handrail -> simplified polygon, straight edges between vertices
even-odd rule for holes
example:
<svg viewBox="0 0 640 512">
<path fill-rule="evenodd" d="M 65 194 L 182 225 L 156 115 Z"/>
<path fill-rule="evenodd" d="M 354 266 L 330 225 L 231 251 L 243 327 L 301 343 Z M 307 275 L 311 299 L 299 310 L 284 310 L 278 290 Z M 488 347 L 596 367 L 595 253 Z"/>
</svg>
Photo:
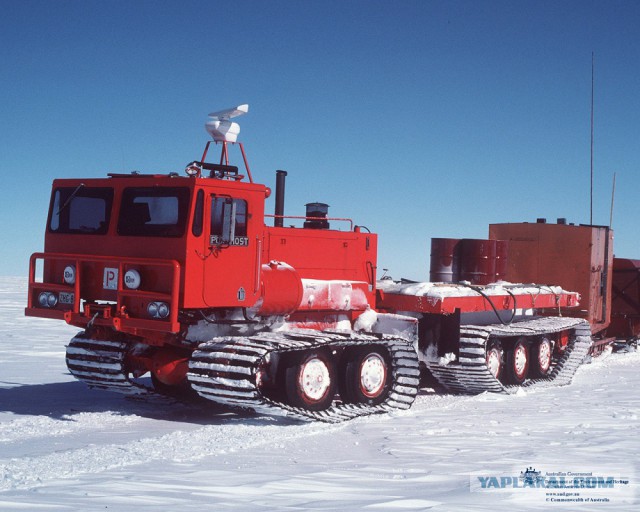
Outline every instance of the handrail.
<svg viewBox="0 0 640 512">
<path fill-rule="evenodd" d="M 285 219 L 293 219 L 311 221 L 335 221 L 348 222 L 350 225 L 350 231 L 353 231 L 354 227 L 353 220 L 349 218 L 325 217 L 316 217 L 300 216 L 284 215 L 264 214 L 264 218 Z"/>
</svg>

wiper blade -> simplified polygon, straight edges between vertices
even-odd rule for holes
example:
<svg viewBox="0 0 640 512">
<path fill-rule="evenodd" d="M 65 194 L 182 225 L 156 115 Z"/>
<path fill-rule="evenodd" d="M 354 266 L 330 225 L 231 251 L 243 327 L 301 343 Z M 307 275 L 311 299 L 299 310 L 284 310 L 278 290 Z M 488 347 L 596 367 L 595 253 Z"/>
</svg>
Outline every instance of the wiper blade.
<svg viewBox="0 0 640 512">
<path fill-rule="evenodd" d="M 61 207 L 57 211 L 56 215 L 60 215 L 60 214 L 70 203 L 77 194 L 81 188 L 85 186 L 85 184 L 81 183 L 76 188 Z"/>
</svg>

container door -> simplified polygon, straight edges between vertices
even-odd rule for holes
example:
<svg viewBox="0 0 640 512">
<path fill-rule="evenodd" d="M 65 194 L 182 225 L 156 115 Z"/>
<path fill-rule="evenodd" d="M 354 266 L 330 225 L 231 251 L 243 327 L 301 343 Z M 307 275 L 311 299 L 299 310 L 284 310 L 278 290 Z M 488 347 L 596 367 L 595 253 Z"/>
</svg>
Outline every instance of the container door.
<svg viewBox="0 0 640 512">
<path fill-rule="evenodd" d="M 591 279 L 590 286 L 592 291 L 593 303 L 590 310 L 593 316 L 592 321 L 596 323 L 608 323 L 610 318 L 611 300 L 611 276 L 610 274 L 613 260 L 611 250 L 611 232 L 607 227 L 593 229 L 593 238 L 591 246 L 592 250 L 591 261 Z"/>
</svg>

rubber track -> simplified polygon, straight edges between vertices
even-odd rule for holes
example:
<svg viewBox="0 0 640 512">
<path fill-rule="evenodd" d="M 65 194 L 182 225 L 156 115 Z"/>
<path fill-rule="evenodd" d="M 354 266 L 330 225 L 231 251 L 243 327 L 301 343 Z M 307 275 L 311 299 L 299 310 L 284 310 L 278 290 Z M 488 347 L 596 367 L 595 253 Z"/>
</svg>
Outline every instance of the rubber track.
<svg viewBox="0 0 640 512">
<path fill-rule="evenodd" d="M 487 392 L 513 394 L 520 388 L 532 388 L 568 385 L 587 355 L 592 343 L 590 327 L 586 320 L 558 317 L 544 317 L 528 321 L 518 322 L 505 326 L 500 324 L 483 326 L 462 325 L 460 335 L 460 353 L 458 362 L 441 365 L 436 362 L 426 362 L 428 368 L 440 384 L 452 392 L 464 394 L 476 394 Z M 487 340 L 518 336 L 538 336 L 549 333 L 555 333 L 572 328 L 575 335 L 568 345 L 564 353 L 556 360 L 550 373 L 543 378 L 529 379 L 521 385 L 504 385 L 491 374 L 486 363 L 486 354 Z"/>
<path fill-rule="evenodd" d="M 190 360 L 188 378 L 192 387 L 202 396 L 215 402 L 230 406 L 251 409 L 257 412 L 304 420 L 312 420 L 335 423 L 366 415 L 408 409 L 415 399 L 419 386 L 419 368 L 417 354 L 410 343 L 403 339 L 391 336 L 378 336 L 362 334 L 326 332 L 295 333 L 294 332 L 260 334 L 249 337 L 221 337 L 200 345 Z M 275 401 L 262 395 L 256 384 L 256 373 L 261 364 L 276 353 L 280 355 L 298 351 L 309 351 L 321 348 L 342 348 L 350 346 L 384 347 L 389 351 L 392 362 L 391 372 L 392 384 L 386 400 L 378 405 L 372 406 L 364 404 L 346 404 L 335 401 L 328 409 L 321 411 L 311 411 Z"/>
<path fill-rule="evenodd" d="M 128 395 L 138 395 L 153 394 L 153 390 L 130 380 L 124 365 L 125 354 L 130 348 L 130 343 L 125 341 L 97 340 L 84 337 L 84 333 L 80 333 L 71 340 L 66 351 L 66 363 L 71 374 L 91 387 L 120 393 Z"/>
</svg>

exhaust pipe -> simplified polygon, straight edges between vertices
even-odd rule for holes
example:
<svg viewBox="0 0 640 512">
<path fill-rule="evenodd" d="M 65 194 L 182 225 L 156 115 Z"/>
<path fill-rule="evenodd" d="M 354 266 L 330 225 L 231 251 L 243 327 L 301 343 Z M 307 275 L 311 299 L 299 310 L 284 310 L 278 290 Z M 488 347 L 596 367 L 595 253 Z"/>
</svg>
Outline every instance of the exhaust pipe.
<svg viewBox="0 0 640 512">
<path fill-rule="evenodd" d="M 283 170 L 276 170 L 276 182 L 275 205 L 275 212 L 274 227 L 283 227 L 285 184 L 287 172 Z"/>
</svg>

